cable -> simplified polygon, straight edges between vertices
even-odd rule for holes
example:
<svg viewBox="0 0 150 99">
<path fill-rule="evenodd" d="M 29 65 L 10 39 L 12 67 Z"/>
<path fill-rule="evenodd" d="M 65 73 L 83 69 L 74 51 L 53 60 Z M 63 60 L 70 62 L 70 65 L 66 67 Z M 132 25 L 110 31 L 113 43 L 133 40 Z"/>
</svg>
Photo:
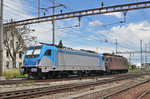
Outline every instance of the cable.
<svg viewBox="0 0 150 99">
<path fill-rule="evenodd" d="M 10 11 L 6 9 L 5 8 L 6 11 L 14 15 L 22 17 L 24 16 L 18 15 L 17 14 Z"/>
<path fill-rule="evenodd" d="M 133 48 L 130 48 L 126 46 L 119 44 L 119 46 L 129 49 L 132 49 L 133 51 Z M 105 41 L 96 39 L 91 38 L 93 39 L 91 40 L 100 41 L 106 43 Z M 83 37 L 85 36 L 77 35 L 79 36 L 75 35 L 75 36 L 84 38 Z M 106 42 L 109 43 L 114 45 L 114 43 L 110 42 Z M 72 29 L 71 31 L 73 32 Z M 71 32 L 71 34 L 72 34 L 72 33 Z M 74 35 L 74 34 L 73 33 L 73 35 Z"/>
<path fill-rule="evenodd" d="M 67 3 L 69 3 L 69 5 L 71 5 L 72 7 L 74 7 L 74 8 L 68 7 L 66 6 L 66 7 L 64 7 L 66 10 L 68 10 L 68 11 L 77 11 L 76 8 L 71 2 L 67 0 Z M 93 21 L 93 19 L 86 16 L 85 17 L 89 21 Z M 60 5 L 61 3 L 57 1 L 55 1 L 55 4 Z M 54 2 L 52 0 L 49 1 Z M 64 5 L 64 4 L 63 4 Z M 75 8 L 75 9 L 74 9 Z"/>
<path fill-rule="evenodd" d="M 73 6 L 69 1 L 68 2 Z M 107 25 L 111 25 L 113 24 L 109 24 Z M 119 23 L 120 23 L 120 22 L 119 21 Z M 106 37 L 106 36 L 105 35 L 105 37 Z"/>
<path fill-rule="evenodd" d="M 149 18 L 146 14 L 146 11 L 145 13 L 143 9 L 142 9 L 140 10 L 139 10 L 141 14 L 148 22 L 149 23 L 150 22 Z M 136 0 L 137 4 L 139 2 Z"/>
<path fill-rule="evenodd" d="M 10 7 L 6 5 L 3 5 L 6 7 L 10 9 L 13 9 L 14 10 L 27 16 L 28 16 L 30 15 L 27 15 L 20 11 Z M 32 16 L 30 16 L 30 17 L 31 17 Z"/>
<path fill-rule="evenodd" d="M 32 10 L 31 9 L 33 10 L 36 9 L 30 6 L 22 5 L 12 2 L 8 1 L 5 0 L 4 3 L 5 5 L 5 1 L 6 2 L 12 5 L 20 6 L 20 7 L 24 6 L 25 10 L 26 9 Z M 37 11 L 36 13 L 38 13 Z M 7 5 L 7 4 L 6 3 L 6 5 Z"/>
</svg>

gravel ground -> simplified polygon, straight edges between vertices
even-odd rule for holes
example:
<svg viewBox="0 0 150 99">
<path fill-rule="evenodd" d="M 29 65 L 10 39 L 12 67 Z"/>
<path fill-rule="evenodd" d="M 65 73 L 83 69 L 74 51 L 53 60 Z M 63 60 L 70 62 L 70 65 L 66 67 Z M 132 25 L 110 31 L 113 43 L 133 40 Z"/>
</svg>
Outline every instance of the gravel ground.
<svg viewBox="0 0 150 99">
<path fill-rule="evenodd" d="M 141 99 L 150 99 L 150 93 L 148 94 L 144 97 Z"/>
<path fill-rule="evenodd" d="M 15 85 L 16 84 L 10 85 L 0 85 L 0 92 L 2 92 L 14 91 L 18 90 L 31 89 L 36 88 L 47 87 L 59 85 L 66 84 L 76 83 L 80 83 L 91 82 L 96 81 L 96 79 L 85 79 L 81 80 L 77 80 L 63 81 L 51 82 L 47 82 L 43 83 L 45 82 L 39 83 L 25 83 L 27 82 L 19 84 Z M 98 80 L 110 79 L 112 78 L 98 78 Z"/>
<path fill-rule="evenodd" d="M 127 80 L 119 81 L 107 84 L 99 85 L 100 86 L 95 86 L 93 90 L 90 89 L 92 88 L 86 88 L 82 90 L 75 90 L 71 92 L 66 93 L 62 93 L 46 96 L 40 97 L 37 99 L 71 99 L 75 97 L 85 95 L 85 97 L 81 98 L 78 99 L 95 99 L 93 98 L 97 99 L 101 99 L 99 98 L 107 94 L 109 94 L 116 91 L 126 87 L 130 86 L 134 84 L 142 81 L 148 77 L 143 77 L 145 78 L 138 78 Z M 86 94 L 94 93 L 96 92 L 99 92 L 100 94 L 96 96 L 95 94 L 95 96 L 93 95 L 94 96 L 90 95 L 89 96 Z"/>
<path fill-rule="evenodd" d="M 94 99 L 94 97 L 96 97 L 95 99 L 101 99 L 99 98 L 105 95 L 120 89 L 125 87 L 129 87 L 129 86 L 139 82 L 145 79 L 149 78 L 149 76 L 145 76 L 141 78 L 137 78 L 128 80 L 119 81 L 111 83 L 99 85 L 100 86 L 93 86 L 80 90 L 76 90 L 66 93 L 61 93 L 47 96 L 39 97 L 39 99 L 70 99 L 77 96 L 87 95 L 85 94 L 100 92 L 100 94 L 96 96 L 92 96 L 90 94 L 90 98 L 81 98 L 84 99 Z M 60 85 L 64 84 L 79 83 L 92 82 L 98 80 L 111 79 L 109 78 L 100 78 L 98 79 L 90 79 L 78 80 L 62 81 L 53 82 L 37 83 L 24 83 L 17 85 L 1 85 L 0 88 L 0 92 L 14 91 L 16 90 L 31 89 L 35 88 L 46 87 Z"/>
<path fill-rule="evenodd" d="M 113 96 L 108 99 L 112 98 L 110 99 L 121 99 L 118 97 L 122 97 L 122 99 L 136 99 L 142 94 L 149 89 L 150 89 L 150 82 L 143 84 L 138 86 L 126 91 L 114 96 Z M 148 98 L 150 99 L 150 97 Z M 145 99 L 145 98 L 144 97 L 144 99 Z"/>
</svg>

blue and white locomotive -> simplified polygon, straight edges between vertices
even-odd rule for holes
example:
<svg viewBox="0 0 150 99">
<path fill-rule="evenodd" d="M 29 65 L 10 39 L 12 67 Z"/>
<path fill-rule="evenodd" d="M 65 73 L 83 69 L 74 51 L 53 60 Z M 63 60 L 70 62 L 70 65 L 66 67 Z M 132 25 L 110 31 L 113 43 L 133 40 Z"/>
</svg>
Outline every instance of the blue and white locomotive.
<svg viewBox="0 0 150 99">
<path fill-rule="evenodd" d="M 53 78 L 57 76 L 66 76 L 74 74 L 81 75 L 79 76 L 86 75 L 93 75 L 97 74 L 98 75 L 102 73 L 105 71 L 105 67 L 103 59 L 103 55 L 101 54 L 96 53 L 88 51 L 82 50 L 76 50 L 69 48 L 62 47 L 51 45 L 46 44 L 44 45 L 36 46 L 32 46 L 28 48 L 25 54 L 23 65 L 20 69 L 21 74 L 28 74 L 29 78 L 31 76 L 35 78 L 43 78 L 41 77 Z"/>
</svg>

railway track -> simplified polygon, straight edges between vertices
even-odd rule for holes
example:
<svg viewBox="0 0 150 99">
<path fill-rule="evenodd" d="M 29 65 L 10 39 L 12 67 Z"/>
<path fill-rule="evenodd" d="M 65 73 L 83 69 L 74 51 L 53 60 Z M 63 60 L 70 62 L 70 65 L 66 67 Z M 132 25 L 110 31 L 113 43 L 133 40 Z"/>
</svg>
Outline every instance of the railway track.
<svg viewBox="0 0 150 99">
<path fill-rule="evenodd" d="M 126 98 L 124 98 L 121 96 L 121 93 L 122 95 L 124 94 L 125 95 L 128 96 L 124 93 L 132 89 L 134 89 L 138 87 L 141 85 L 145 84 L 145 83 L 149 83 L 150 82 L 150 79 L 145 81 L 138 83 L 127 88 L 121 89 L 121 90 L 115 92 L 102 97 L 101 99 L 116 99 L 117 97 L 122 97 L 122 99 L 127 99 L 127 98 L 130 99 L 130 97 L 126 97 Z M 135 97 L 132 97 L 132 99 L 145 99 L 145 98 L 142 98 L 150 92 L 150 89 L 145 91 L 145 92 L 137 97 L 136 97 L 136 94 L 134 94 L 135 95 Z M 128 92 L 128 94 L 131 92 Z M 136 90 L 133 90 L 136 91 Z M 135 97 L 136 97 L 136 98 Z"/>
<path fill-rule="evenodd" d="M 0 85 L 8 85 L 15 84 L 26 83 L 24 82 L 28 83 L 32 82 L 32 83 L 36 82 L 34 83 L 41 82 L 50 82 L 63 81 L 72 80 L 87 79 L 101 78 L 110 77 L 119 77 L 123 75 L 126 75 L 124 76 L 129 75 L 146 75 L 149 73 L 129 73 L 125 74 L 121 74 L 107 75 L 98 76 L 84 77 L 81 78 L 77 77 L 62 78 L 53 79 L 49 79 L 37 80 L 30 80 L 26 79 L 18 80 L 2 80 L 0 81 Z"/>
<path fill-rule="evenodd" d="M 116 78 L 101 80 L 99 82 L 99 80 L 92 82 L 82 83 L 78 83 L 70 84 L 60 85 L 48 87 L 37 88 L 31 89 L 21 90 L 8 92 L 4 92 L 0 93 L 0 99 L 6 99 L 21 98 L 25 99 L 26 98 L 40 97 L 41 96 L 55 94 L 57 93 L 68 92 L 75 90 L 77 90 L 89 87 L 98 85 L 103 84 L 109 83 L 111 82 L 123 80 L 132 78 L 139 77 L 139 75 L 127 75 L 129 76 L 114 77 Z"/>
<path fill-rule="evenodd" d="M 150 93 L 150 89 L 149 89 L 146 91 L 137 98 L 138 99 L 147 99 L 145 97 Z"/>
</svg>

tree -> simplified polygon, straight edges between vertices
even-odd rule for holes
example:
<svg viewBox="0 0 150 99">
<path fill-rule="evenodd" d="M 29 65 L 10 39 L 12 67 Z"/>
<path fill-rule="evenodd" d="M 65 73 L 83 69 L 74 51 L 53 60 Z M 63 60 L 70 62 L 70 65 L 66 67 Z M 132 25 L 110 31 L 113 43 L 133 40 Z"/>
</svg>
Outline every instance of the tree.
<svg viewBox="0 0 150 99">
<path fill-rule="evenodd" d="M 30 35 L 30 33 L 34 32 L 34 30 L 32 30 L 26 26 L 22 26 L 20 27 L 4 27 L 4 45 L 10 56 L 12 60 L 13 66 L 13 68 L 16 68 L 16 55 L 19 53 L 23 53 L 22 49 L 23 50 L 25 50 L 26 47 L 32 44 L 32 42 L 36 40 L 36 37 Z"/>
<path fill-rule="evenodd" d="M 59 46 L 62 47 L 63 47 L 63 44 L 61 39 L 59 42 Z"/>
</svg>

